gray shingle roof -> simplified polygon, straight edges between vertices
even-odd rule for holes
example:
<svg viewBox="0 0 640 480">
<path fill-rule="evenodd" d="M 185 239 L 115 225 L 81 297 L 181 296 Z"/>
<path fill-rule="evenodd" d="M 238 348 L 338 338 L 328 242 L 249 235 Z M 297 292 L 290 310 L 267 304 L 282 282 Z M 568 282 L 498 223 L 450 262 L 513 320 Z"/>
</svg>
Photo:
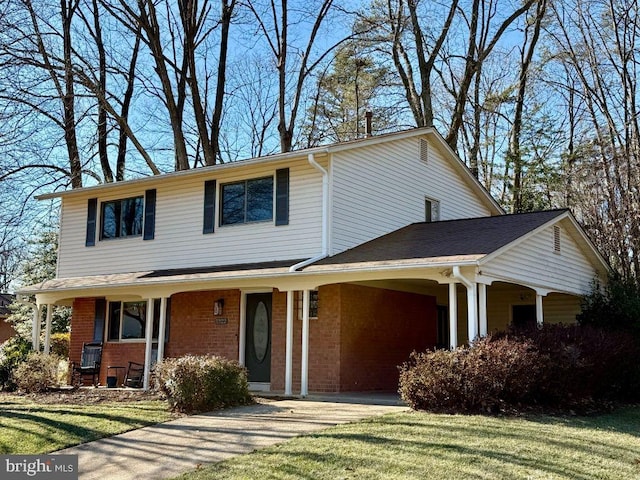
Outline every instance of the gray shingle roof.
<svg viewBox="0 0 640 480">
<path fill-rule="evenodd" d="M 421 258 L 445 257 L 467 255 L 487 255 L 514 241 L 569 210 L 564 209 L 538 212 L 425 223 L 415 223 L 360 245 L 341 253 L 314 263 L 313 265 L 331 265 L 353 263 L 388 261 Z"/>
</svg>

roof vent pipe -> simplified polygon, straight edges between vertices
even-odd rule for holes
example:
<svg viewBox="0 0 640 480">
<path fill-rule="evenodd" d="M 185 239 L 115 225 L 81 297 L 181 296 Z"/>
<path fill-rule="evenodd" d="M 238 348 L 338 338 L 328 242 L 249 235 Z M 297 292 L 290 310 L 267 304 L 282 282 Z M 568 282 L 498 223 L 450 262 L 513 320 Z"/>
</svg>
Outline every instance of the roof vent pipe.
<svg viewBox="0 0 640 480">
<path fill-rule="evenodd" d="M 366 124 L 365 125 L 365 137 L 369 137 L 372 136 L 372 119 L 373 115 L 372 111 L 368 110 L 365 113 Z"/>
</svg>

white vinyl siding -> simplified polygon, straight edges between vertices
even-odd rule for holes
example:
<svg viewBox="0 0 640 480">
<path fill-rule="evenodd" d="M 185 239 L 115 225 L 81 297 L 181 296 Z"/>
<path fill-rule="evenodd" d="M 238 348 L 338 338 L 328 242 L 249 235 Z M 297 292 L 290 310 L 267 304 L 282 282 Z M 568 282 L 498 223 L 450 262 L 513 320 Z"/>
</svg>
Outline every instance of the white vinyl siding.
<svg viewBox="0 0 640 480">
<path fill-rule="evenodd" d="M 439 220 L 447 220 L 491 215 L 491 211 L 486 199 L 479 196 L 452 165 L 453 159 L 444 156 L 440 150 L 431 144 L 428 149 L 428 161 L 421 160 L 420 142 L 427 140 L 414 137 L 341 152 L 334 154 L 332 165 L 332 233 L 331 250 L 334 254 L 412 223 L 425 221 L 425 198 L 438 200 L 440 208 Z"/>
<path fill-rule="evenodd" d="M 588 294 L 596 272 L 588 259 L 579 247 L 575 240 L 561 224 L 560 226 L 560 236 L 562 247 L 560 255 L 554 249 L 554 229 L 552 225 L 544 229 L 533 236 L 518 244 L 481 267 L 483 274 L 500 278 L 512 279 L 521 283 L 533 285 L 568 293 L 579 295 Z"/>
<path fill-rule="evenodd" d="M 87 212 L 87 200 L 96 194 L 63 198 L 58 277 L 70 277 L 162 269 L 183 268 L 303 259 L 317 255 L 321 248 L 322 176 L 304 160 L 286 165 L 261 165 L 216 172 L 211 175 L 176 178 L 161 178 L 151 185 L 157 192 L 154 241 L 144 242 L 141 237 L 98 241 L 94 247 L 85 247 Z M 273 221 L 263 223 L 221 226 L 219 221 L 220 195 L 216 195 L 216 214 L 215 233 L 203 235 L 204 180 L 216 179 L 219 190 L 221 184 L 247 179 L 275 175 L 275 169 L 290 166 L 290 208 L 289 225 L 276 227 Z M 125 184 L 122 188 L 114 187 L 108 194 L 97 197 L 99 202 L 143 194 L 148 184 L 134 191 Z"/>
</svg>

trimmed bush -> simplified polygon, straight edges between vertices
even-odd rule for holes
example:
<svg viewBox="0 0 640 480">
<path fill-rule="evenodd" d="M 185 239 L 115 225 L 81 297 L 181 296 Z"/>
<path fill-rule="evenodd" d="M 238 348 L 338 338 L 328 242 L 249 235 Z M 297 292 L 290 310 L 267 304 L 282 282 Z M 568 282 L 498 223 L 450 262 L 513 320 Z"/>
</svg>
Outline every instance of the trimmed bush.
<svg viewBox="0 0 640 480">
<path fill-rule="evenodd" d="M 32 352 L 27 357 L 27 359 L 16 368 L 14 378 L 16 384 L 20 390 L 29 393 L 40 393 L 58 385 L 58 369 L 61 358 L 56 355 L 46 355 L 40 352 Z"/>
<path fill-rule="evenodd" d="M 248 391 L 248 386 L 246 370 L 235 361 L 231 361 L 220 357 L 207 355 L 203 356 L 188 355 L 183 357 L 166 359 L 156 365 L 154 371 L 156 382 L 156 388 L 166 394 L 174 410 L 190 413 L 209 411 L 226 407 L 251 403 L 252 399 Z"/>
<path fill-rule="evenodd" d="M 474 343 L 471 348 L 462 348 L 452 351 L 438 350 L 425 353 L 414 353 L 409 362 L 401 367 L 399 392 L 404 400 L 414 409 L 450 412 L 495 412 L 519 406 L 524 402 L 530 401 L 531 392 L 539 377 L 540 366 L 538 353 L 530 342 L 514 342 L 506 338 L 495 341 L 488 337 Z"/>
<path fill-rule="evenodd" d="M 18 335 L 15 335 L 0 345 L 0 387 L 4 390 L 11 391 L 15 390 L 17 386 L 14 380 L 16 368 L 27 359 L 27 357 L 31 350 L 31 342 Z"/>
</svg>

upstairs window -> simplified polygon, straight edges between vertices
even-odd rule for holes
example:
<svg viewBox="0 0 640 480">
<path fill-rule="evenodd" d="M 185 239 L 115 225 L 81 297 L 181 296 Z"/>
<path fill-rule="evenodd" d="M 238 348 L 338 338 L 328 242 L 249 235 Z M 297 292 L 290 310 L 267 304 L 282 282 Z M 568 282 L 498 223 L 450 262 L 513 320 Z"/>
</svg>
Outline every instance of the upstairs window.
<svg viewBox="0 0 640 480">
<path fill-rule="evenodd" d="M 265 221 L 269 221 L 273 219 L 273 177 L 265 177 L 226 184 L 222 185 L 221 190 L 222 201 L 221 202 L 221 217 L 220 221 L 221 225 L 229 225 Z"/>
<path fill-rule="evenodd" d="M 144 211 L 144 196 L 139 196 L 130 198 L 103 202 L 101 205 L 101 239 L 108 239 L 141 236 L 143 231 Z"/>
<path fill-rule="evenodd" d="M 425 201 L 425 222 L 434 222 L 440 220 L 440 203 L 436 200 L 426 198 Z"/>
</svg>

